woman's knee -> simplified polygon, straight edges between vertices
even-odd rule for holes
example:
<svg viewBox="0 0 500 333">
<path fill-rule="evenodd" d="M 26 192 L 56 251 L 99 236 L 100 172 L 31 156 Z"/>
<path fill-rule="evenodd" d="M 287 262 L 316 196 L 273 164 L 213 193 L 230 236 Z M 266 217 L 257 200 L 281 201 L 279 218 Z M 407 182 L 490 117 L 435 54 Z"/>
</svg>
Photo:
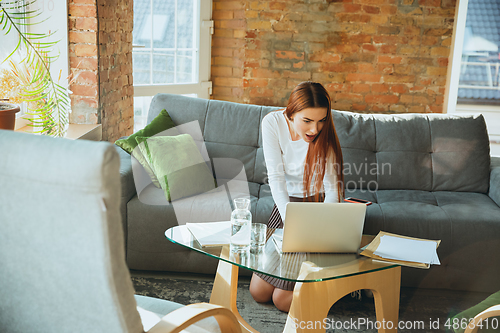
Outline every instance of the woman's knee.
<svg viewBox="0 0 500 333">
<path fill-rule="evenodd" d="M 289 312 L 293 296 L 293 291 L 289 291 L 276 288 L 274 291 L 272 296 L 273 302 L 277 308 L 281 311 L 285 312 Z"/>
<path fill-rule="evenodd" d="M 257 275 L 253 274 L 250 284 L 249 291 L 255 301 L 261 303 L 265 303 L 271 301 L 273 293 L 275 287 L 270 284 L 259 277 Z"/>
</svg>

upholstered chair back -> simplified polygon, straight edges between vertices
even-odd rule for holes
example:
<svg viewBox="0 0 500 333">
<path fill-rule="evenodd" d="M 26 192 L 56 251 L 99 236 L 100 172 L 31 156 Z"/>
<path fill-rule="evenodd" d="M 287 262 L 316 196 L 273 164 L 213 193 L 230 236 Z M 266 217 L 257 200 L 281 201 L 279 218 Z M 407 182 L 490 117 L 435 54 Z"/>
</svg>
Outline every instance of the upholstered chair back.
<svg viewBox="0 0 500 333">
<path fill-rule="evenodd" d="M 125 264 L 123 234 L 119 211 L 120 198 L 119 159 L 115 148 L 109 143 L 62 139 L 0 130 L 0 332 L 142 332 L 143 328 L 136 307 L 133 288 L 128 270 Z"/>
</svg>

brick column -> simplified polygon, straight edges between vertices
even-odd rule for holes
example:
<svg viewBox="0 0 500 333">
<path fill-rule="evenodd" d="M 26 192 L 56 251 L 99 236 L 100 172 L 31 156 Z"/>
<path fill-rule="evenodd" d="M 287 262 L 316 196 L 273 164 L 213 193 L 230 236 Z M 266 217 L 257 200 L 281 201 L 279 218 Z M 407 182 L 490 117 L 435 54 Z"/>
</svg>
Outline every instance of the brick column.
<svg viewBox="0 0 500 333">
<path fill-rule="evenodd" d="M 71 98 L 72 112 L 70 116 L 70 123 L 81 124 L 99 124 L 98 68 L 97 34 L 98 28 L 96 5 L 95 0 L 82 1 L 80 0 L 69 0 L 68 4 L 69 26 L 69 56 L 70 70 L 74 76 L 74 81 L 69 87 L 72 92 Z"/>
<path fill-rule="evenodd" d="M 343 0 L 268 2 L 251 0 L 240 1 L 214 0 L 214 16 L 216 31 L 213 41 L 212 62 L 213 98 L 251 103 L 282 106 L 286 105 L 290 90 L 298 83 L 305 80 L 313 80 L 324 84 L 331 95 L 335 109 L 365 112 L 442 112 L 446 77 L 456 0 Z M 243 69 L 243 80 L 239 79 Z"/>
<path fill-rule="evenodd" d="M 133 24 L 133 2 L 125 0 L 69 0 L 68 4 L 69 18 L 69 40 L 70 66 L 75 78 L 74 82 L 70 85 L 72 106 L 72 113 L 70 117 L 70 123 L 84 124 L 102 124 L 103 139 L 113 142 L 120 137 L 132 134 L 133 130 L 132 32 Z"/>
<path fill-rule="evenodd" d="M 101 114 L 101 121 L 103 128 L 103 139 L 113 142 L 122 136 L 133 134 L 133 83 L 132 74 L 133 70 L 132 59 L 133 1 L 126 0 L 97 0 L 97 7 L 99 27 L 99 91 L 100 99 L 99 103 Z"/>
</svg>

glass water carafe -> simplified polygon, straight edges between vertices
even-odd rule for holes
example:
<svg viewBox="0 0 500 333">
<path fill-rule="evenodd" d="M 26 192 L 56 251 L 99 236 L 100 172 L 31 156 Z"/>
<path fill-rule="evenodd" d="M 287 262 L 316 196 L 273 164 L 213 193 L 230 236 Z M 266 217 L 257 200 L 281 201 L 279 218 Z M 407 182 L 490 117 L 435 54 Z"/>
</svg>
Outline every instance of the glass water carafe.
<svg viewBox="0 0 500 333">
<path fill-rule="evenodd" d="M 238 198 L 233 200 L 235 209 L 233 211 L 231 215 L 231 229 L 230 248 L 232 252 L 243 252 L 249 250 L 250 245 L 252 216 L 250 210 L 250 199 L 244 198 Z"/>
</svg>

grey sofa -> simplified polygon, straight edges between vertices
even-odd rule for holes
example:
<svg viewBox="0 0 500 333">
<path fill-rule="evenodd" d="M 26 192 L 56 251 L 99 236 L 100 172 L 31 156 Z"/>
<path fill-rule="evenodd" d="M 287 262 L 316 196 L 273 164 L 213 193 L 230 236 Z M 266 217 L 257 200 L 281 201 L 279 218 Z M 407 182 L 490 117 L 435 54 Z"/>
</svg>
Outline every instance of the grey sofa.
<svg viewBox="0 0 500 333">
<path fill-rule="evenodd" d="M 381 230 L 416 237 L 442 240 L 438 253 L 442 264 L 425 270 L 404 267 L 402 273 L 402 286 L 478 291 L 497 291 L 500 287 L 500 158 L 490 158 L 487 130 L 482 116 L 459 117 L 445 114 L 404 114 L 396 115 L 362 114 L 332 110 L 336 128 L 343 151 L 346 195 L 371 200 L 374 204 L 368 207 L 364 230 L 365 234 L 376 234 Z M 235 158 L 243 162 L 252 201 L 251 211 L 256 222 L 266 223 L 274 203 L 267 183 L 260 131 L 261 120 L 267 113 L 279 108 L 199 99 L 159 93 L 152 100 L 148 117 L 148 123 L 165 107 L 176 125 L 198 120 L 210 159 Z M 215 273 L 217 261 L 169 242 L 164 235 L 165 230 L 178 224 L 172 205 L 148 204 L 139 197 L 162 198 L 162 192 L 149 185 L 137 195 L 130 155 L 117 147 L 121 157 L 122 203 L 122 215 L 126 238 L 127 261 L 130 269 L 207 273 Z"/>
</svg>

